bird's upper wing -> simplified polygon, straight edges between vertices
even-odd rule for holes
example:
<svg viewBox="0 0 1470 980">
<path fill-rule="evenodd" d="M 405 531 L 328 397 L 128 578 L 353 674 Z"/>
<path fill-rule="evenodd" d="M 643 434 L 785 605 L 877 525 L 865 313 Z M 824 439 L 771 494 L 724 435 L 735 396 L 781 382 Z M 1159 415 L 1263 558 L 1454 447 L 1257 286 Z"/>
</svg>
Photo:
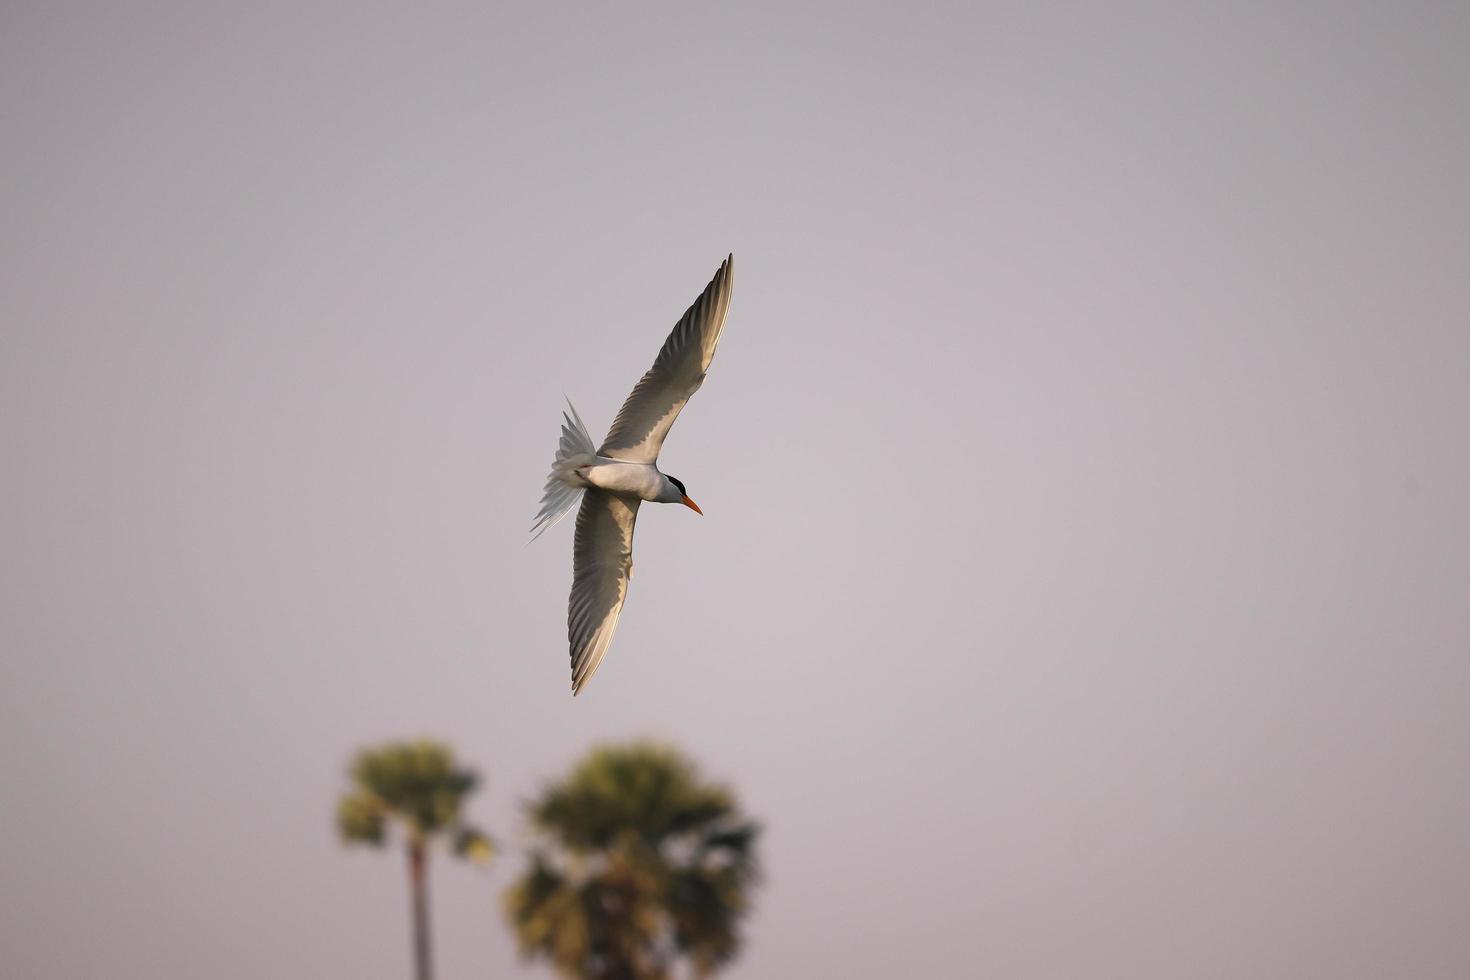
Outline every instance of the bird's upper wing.
<svg viewBox="0 0 1470 980">
<path fill-rule="evenodd" d="M 636 462 L 655 463 L 667 433 L 684 405 L 702 383 L 715 352 L 728 311 L 733 284 L 733 256 L 728 256 L 703 292 L 675 326 L 659 353 L 653 366 L 638 383 L 621 408 L 602 446 L 598 451 L 600 455 Z"/>
<path fill-rule="evenodd" d="M 589 488 L 585 494 L 576 523 L 574 550 L 574 578 L 568 606 L 568 629 L 574 694 L 578 693 L 598 667 L 613 637 L 626 595 L 632 567 L 632 539 L 640 499 Z"/>
</svg>

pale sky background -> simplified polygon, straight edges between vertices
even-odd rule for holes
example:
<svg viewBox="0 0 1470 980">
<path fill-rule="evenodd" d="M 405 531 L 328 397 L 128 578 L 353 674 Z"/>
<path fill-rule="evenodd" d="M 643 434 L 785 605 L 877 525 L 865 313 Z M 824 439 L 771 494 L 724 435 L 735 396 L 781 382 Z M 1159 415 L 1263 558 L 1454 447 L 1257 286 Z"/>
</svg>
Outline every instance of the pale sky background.
<svg viewBox="0 0 1470 980">
<path fill-rule="evenodd" d="M 407 897 L 401 858 L 340 848 L 330 818 L 355 748 L 416 733 L 448 738 L 488 779 L 471 813 L 513 846 L 494 870 L 435 866 L 435 936 L 443 979 L 551 975 L 517 961 L 498 898 L 519 867 L 518 803 L 599 739 L 653 734 L 685 747 L 764 821 L 767 877 L 734 978 L 1465 978 L 1470 972 L 1470 16 L 1465 3 L 772 5 L 4 3 L 0 39 L 0 973 L 13 978 L 407 978 Z M 738 257 L 734 306 L 709 380 L 675 427 L 662 459 L 707 512 L 644 508 L 635 579 L 616 644 L 584 697 L 571 699 L 564 628 L 571 526 L 524 548 L 567 392 L 598 434 L 728 250 Z"/>
</svg>

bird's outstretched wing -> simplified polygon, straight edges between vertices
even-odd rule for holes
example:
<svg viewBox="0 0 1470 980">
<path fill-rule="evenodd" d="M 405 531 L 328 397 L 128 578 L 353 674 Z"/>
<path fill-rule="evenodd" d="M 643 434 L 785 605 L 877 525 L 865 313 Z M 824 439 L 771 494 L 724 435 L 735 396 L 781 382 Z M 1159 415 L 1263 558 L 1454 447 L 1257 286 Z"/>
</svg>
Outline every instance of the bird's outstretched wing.
<svg viewBox="0 0 1470 980">
<path fill-rule="evenodd" d="M 632 540 L 640 499 L 589 488 L 585 494 L 577 519 L 574 548 L 574 578 L 568 606 L 568 631 L 574 696 L 588 682 L 603 658 L 614 635 L 626 595 L 632 567 Z"/>
<path fill-rule="evenodd" d="M 733 284 L 733 255 L 726 259 L 704 291 L 675 326 L 659 353 L 653 366 L 638 383 L 621 408 L 602 446 L 598 451 L 600 455 L 635 462 L 652 463 L 656 461 L 666 435 L 684 405 L 702 383 L 715 352 L 728 311 Z"/>
</svg>

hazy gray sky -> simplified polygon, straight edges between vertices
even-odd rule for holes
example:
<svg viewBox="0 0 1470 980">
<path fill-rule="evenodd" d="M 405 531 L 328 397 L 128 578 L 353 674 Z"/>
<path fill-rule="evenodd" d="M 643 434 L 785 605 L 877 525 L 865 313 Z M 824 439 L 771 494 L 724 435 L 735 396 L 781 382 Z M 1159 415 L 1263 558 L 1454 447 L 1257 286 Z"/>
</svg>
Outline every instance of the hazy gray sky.
<svg viewBox="0 0 1470 980">
<path fill-rule="evenodd" d="M 341 850 L 330 817 L 354 748 L 419 732 L 449 739 L 489 777 L 472 814 L 514 844 L 518 803 L 598 739 L 646 734 L 678 741 L 765 821 L 767 878 L 735 977 L 1465 978 L 1470 969 L 1470 114 L 1470 11 L 1464 3 L 831 5 L 5 4 L 0 16 L 0 973 L 19 978 L 407 977 L 409 916 L 401 859 Z M 523 548 L 567 392 L 599 435 L 675 320 L 732 249 L 739 279 L 719 358 L 663 453 L 707 513 L 644 508 L 632 594 L 613 650 L 583 697 L 571 699 L 564 628 L 571 527 Z M 486 873 L 441 863 L 433 887 L 443 977 L 550 975 L 518 964 L 498 904 L 518 857 Z"/>
</svg>

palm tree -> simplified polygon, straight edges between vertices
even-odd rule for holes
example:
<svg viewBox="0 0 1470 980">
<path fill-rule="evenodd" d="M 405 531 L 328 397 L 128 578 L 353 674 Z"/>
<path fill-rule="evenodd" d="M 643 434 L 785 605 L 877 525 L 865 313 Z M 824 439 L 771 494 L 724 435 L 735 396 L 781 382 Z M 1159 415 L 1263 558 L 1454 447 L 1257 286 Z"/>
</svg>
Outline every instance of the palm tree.
<svg viewBox="0 0 1470 980">
<path fill-rule="evenodd" d="M 346 843 L 382 846 L 388 841 L 390 823 L 398 826 L 407 852 L 411 897 L 415 971 L 416 980 L 431 980 L 432 970 L 428 916 L 427 869 L 429 848 L 435 837 L 450 836 L 454 854 L 481 861 L 488 860 L 491 852 L 490 838 L 462 820 L 462 804 L 478 783 L 475 772 L 458 766 L 449 747 L 427 739 L 410 742 L 392 743 L 359 752 L 349 770 L 354 787 L 340 798 L 337 810 L 337 825 L 341 837 Z"/>
<path fill-rule="evenodd" d="M 526 807 L 536 839 L 527 872 L 506 893 L 506 909 L 524 956 L 547 958 L 563 976 L 609 980 L 666 980 L 681 962 L 697 977 L 708 977 L 737 954 L 741 938 L 739 929 L 757 873 L 754 845 L 759 827 L 742 816 L 729 789 L 703 781 L 694 765 L 672 748 L 646 743 L 597 748 L 581 761 L 563 782 L 548 787 Z"/>
</svg>

